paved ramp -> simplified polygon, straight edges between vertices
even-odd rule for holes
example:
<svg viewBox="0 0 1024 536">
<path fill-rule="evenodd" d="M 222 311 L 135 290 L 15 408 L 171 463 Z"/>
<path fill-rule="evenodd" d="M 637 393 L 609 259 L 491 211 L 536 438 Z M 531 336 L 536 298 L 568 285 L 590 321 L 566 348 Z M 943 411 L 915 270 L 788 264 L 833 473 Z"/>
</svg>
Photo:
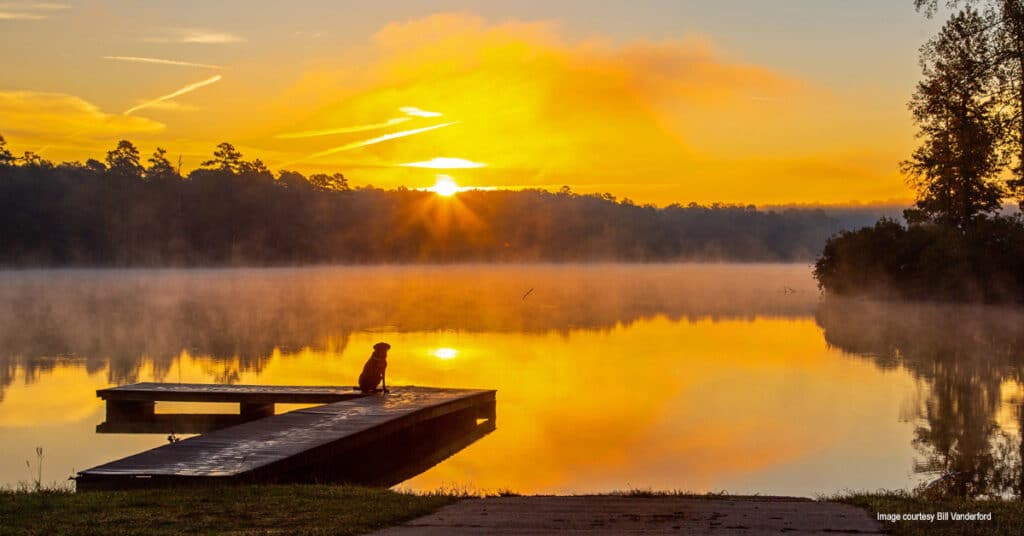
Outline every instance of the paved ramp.
<svg viewBox="0 0 1024 536">
<path fill-rule="evenodd" d="M 711 535 L 813 534 L 817 535 L 856 534 L 883 534 L 882 527 L 863 510 L 846 504 L 789 498 L 732 497 L 714 498 L 664 497 L 642 498 L 607 496 L 539 497 L 506 497 L 468 500 L 445 507 L 433 514 L 375 533 L 379 536 L 433 535 L 536 535 L 545 534 L 658 535 L 662 534 Z"/>
</svg>

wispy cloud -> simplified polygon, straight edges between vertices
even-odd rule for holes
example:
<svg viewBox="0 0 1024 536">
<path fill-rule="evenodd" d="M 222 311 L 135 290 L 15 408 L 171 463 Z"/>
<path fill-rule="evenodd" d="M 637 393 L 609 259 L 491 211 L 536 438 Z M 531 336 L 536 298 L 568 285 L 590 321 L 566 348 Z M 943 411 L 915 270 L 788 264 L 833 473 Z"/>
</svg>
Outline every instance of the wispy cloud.
<svg viewBox="0 0 1024 536">
<path fill-rule="evenodd" d="M 178 29 L 168 29 L 164 30 L 162 35 L 146 37 L 142 41 L 157 43 L 176 43 L 199 44 L 228 44 L 244 42 L 247 40 L 244 37 L 228 32 L 196 28 L 180 28 Z"/>
<path fill-rule="evenodd" d="M 103 59 L 116 61 L 166 65 L 188 67 L 192 67 L 208 69 L 222 69 L 223 67 L 216 65 L 197 63 L 184 61 L 155 58 L 127 56 L 103 56 Z"/>
<path fill-rule="evenodd" d="M 223 44 L 245 42 L 244 38 L 235 34 L 224 32 L 195 29 L 193 30 L 185 30 L 182 35 L 181 42 L 186 43 L 209 44 Z"/>
<path fill-rule="evenodd" d="M 54 11 L 68 9 L 71 7 L 69 4 L 61 3 L 35 2 L 0 2 L 0 9 L 11 10 L 49 11 Z"/>
<path fill-rule="evenodd" d="M 61 3 L 29 2 L 0 2 L 0 20 L 41 20 L 49 17 L 47 12 L 51 12 L 70 8 L 70 5 Z"/>
<path fill-rule="evenodd" d="M 434 169 L 470 169 L 486 167 L 486 164 L 472 161 L 460 158 L 442 157 L 436 157 L 426 161 L 399 164 L 399 166 L 408 167 Z"/>
<path fill-rule="evenodd" d="M 152 134 L 163 130 L 164 124 L 148 118 L 111 114 L 103 111 L 94 104 L 72 95 L 23 91 L 0 92 L 0 125 L 3 125 L 4 133 L 22 139 L 24 144 L 45 145 L 56 143 L 67 143 L 77 136 L 86 134 L 88 139 L 104 139 L 113 136 L 125 136 L 131 134 Z"/>
<path fill-rule="evenodd" d="M 443 115 L 442 113 L 438 112 L 428 111 L 417 108 L 417 107 L 408 106 L 398 109 L 403 113 L 410 116 L 419 117 L 439 117 Z"/>
<path fill-rule="evenodd" d="M 286 163 L 285 166 L 338 153 L 384 142 L 390 140 L 414 135 L 450 126 L 459 123 L 458 120 L 426 127 L 402 131 L 388 134 L 377 137 L 350 143 L 315 153 L 301 159 Z"/>
<path fill-rule="evenodd" d="M 12 12 L 0 11 L 0 20 L 38 20 L 45 19 L 48 18 L 44 15 L 34 13 Z"/>
<path fill-rule="evenodd" d="M 281 139 L 294 139 L 353 133 L 386 128 L 409 121 L 410 117 L 403 117 L 399 118 L 393 118 L 383 122 L 361 125 L 334 128 L 304 131 L 280 134 L 274 137 Z"/>
<path fill-rule="evenodd" d="M 161 103 L 189 93 L 206 86 L 210 85 L 219 81 L 223 78 L 222 75 L 216 75 L 208 79 L 187 85 L 169 94 L 155 98 L 135 106 L 125 111 L 122 115 L 129 115 L 139 110 L 155 106 Z"/>
</svg>

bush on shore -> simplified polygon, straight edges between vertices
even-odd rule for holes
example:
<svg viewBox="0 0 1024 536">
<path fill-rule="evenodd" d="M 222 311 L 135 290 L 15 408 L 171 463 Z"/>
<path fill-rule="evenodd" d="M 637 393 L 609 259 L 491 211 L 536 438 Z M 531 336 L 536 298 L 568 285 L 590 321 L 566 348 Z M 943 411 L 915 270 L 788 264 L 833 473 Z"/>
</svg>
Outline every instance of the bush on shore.
<svg viewBox="0 0 1024 536">
<path fill-rule="evenodd" d="M 933 223 L 920 223 L 906 226 L 892 219 L 880 219 L 874 226 L 852 231 L 845 231 L 829 239 L 815 264 L 814 275 L 823 291 L 833 295 L 865 295 L 877 298 L 896 298 L 931 301 L 981 302 L 998 303 L 1024 303 L 1024 221 L 1019 217 L 993 217 L 979 220 L 967 229 L 961 230 L 951 226 Z"/>
</svg>

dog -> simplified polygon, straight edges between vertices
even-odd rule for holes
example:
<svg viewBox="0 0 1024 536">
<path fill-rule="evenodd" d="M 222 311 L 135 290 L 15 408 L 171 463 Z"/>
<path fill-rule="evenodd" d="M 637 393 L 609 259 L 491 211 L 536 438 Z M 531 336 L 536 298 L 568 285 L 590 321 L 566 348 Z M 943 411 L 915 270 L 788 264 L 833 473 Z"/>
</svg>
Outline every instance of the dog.
<svg viewBox="0 0 1024 536">
<path fill-rule="evenodd" d="M 364 393 L 376 392 L 378 384 L 382 385 L 382 391 L 388 394 L 385 378 L 385 373 L 387 365 L 387 353 L 391 346 L 387 343 L 381 342 L 374 345 L 372 354 L 365 364 L 358 380 L 360 390 Z"/>
</svg>

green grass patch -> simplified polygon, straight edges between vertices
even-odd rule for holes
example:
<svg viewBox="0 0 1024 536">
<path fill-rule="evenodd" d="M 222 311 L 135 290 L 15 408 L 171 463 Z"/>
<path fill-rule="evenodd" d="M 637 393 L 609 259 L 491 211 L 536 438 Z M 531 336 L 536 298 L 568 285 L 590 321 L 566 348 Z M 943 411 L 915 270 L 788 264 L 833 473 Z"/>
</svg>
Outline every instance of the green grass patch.
<svg viewBox="0 0 1024 536">
<path fill-rule="evenodd" d="M 416 494 L 395 492 L 388 489 L 321 485 L 246 486 L 75 493 L 67 491 L 45 491 L 34 493 L 15 491 L 0 491 L 0 534 L 196 534 L 359 534 L 403 522 L 431 512 L 460 498 L 453 494 Z"/>
<path fill-rule="evenodd" d="M 1024 502 L 998 499 L 981 500 L 963 499 L 931 499 L 904 492 L 886 492 L 869 494 L 861 493 L 832 497 L 828 499 L 865 508 L 874 519 L 880 514 L 896 514 L 902 518 L 903 514 L 936 514 L 940 512 L 965 514 L 974 513 L 991 514 L 991 520 L 937 520 L 933 521 L 917 520 L 879 521 L 888 533 L 899 536 L 906 535 L 996 535 L 1021 534 L 1024 527 Z"/>
</svg>

